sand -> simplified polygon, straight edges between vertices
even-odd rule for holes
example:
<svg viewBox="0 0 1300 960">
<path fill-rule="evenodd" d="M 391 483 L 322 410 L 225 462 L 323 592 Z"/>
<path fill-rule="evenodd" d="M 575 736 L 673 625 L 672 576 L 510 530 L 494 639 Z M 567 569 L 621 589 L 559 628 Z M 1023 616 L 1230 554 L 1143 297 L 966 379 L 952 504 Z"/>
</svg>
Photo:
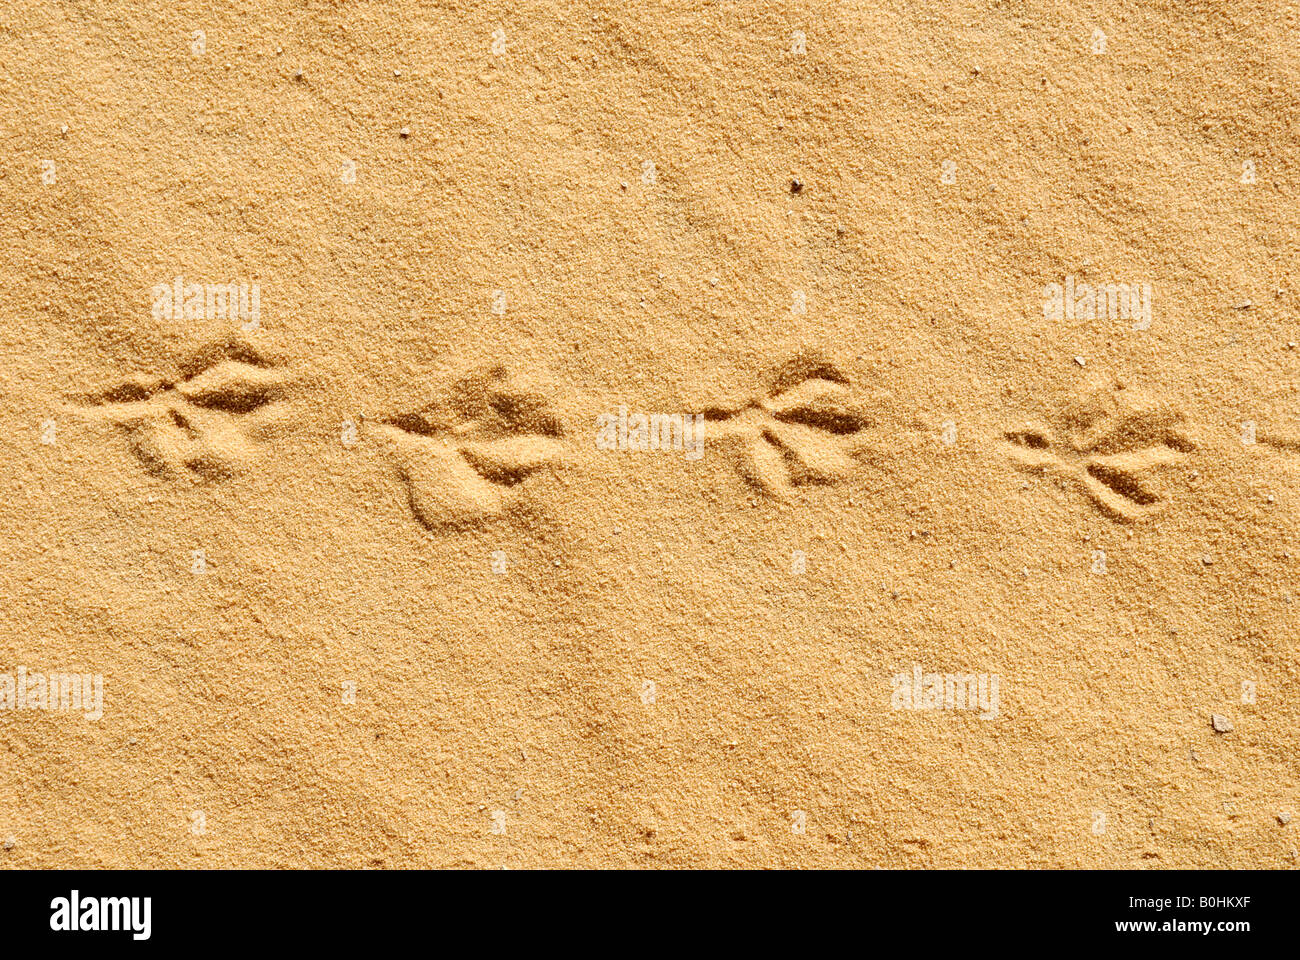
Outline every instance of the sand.
<svg viewBox="0 0 1300 960">
<path fill-rule="evenodd" d="M 0 13 L 0 830 L 3 867 L 1297 867 L 1300 388 L 1296 102 L 1300 8 L 1272 3 L 409 3 L 113 3 L 8 5 Z"/>
</svg>

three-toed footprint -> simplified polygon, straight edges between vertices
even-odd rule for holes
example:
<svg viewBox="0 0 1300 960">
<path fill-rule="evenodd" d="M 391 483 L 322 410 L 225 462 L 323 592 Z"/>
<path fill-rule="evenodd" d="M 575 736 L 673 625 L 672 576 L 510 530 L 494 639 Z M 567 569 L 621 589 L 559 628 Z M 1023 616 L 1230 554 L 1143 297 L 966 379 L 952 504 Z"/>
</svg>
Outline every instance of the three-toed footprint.
<svg viewBox="0 0 1300 960">
<path fill-rule="evenodd" d="M 409 504 L 416 519 L 429 530 L 454 529 L 501 516 L 515 499 L 517 486 L 529 476 L 559 459 L 563 427 L 541 395 L 514 386 L 501 365 L 474 372 L 458 381 L 444 397 L 416 411 L 389 418 L 377 427 L 407 488 Z"/>
<path fill-rule="evenodd" d="M 1004 434 L 1007 453 L 1023 471 L 1053 475 L 1081 489 L 1106 515 L 1120 522 L 1133 522 L 1157 510 L 1163 501 L 1153 483 L 1158 472 L 1182 462 L 1196 447 L 1182 429 L 1184 415 L 1159 404 L 1119 391 L 1099 391 L 1068 403 L 1053 423 L 1029 423 Z"/>
<path fill-rule="evenodd" d="M 872 424 L 846 376 L 830 362 L 815 354 L 802 354 L 777 368 L 769 378 L 768 390 L 739 403 L 713 406 L 705 411 L 708 438 L 732 449 L 739 472 L 754 486 L 770 496 L 783 499 L 790 495 L 793 486 L 809 483 L 833 483 L 846 477 L 857 465 L 853 457 L 855 435 Z"/>
<path fill-rule="evenodd" d="M 82 397 L 77 409 L 82 414 L 114 424 L 127 434 L 129 449 L 150 473 L 166 478 L 189 475 L 197 479 L 220 479 L 230 476 L 251 462 L 257 453 L 253 437 L 267 425 L 271 405 L 285 396 L 293 379 L 244 342 L 234 339 L 207 346 L 182 367 L 182 377 L 174 381 L 163 378 L 132 378 L 104 392 Z"/>
</svg>

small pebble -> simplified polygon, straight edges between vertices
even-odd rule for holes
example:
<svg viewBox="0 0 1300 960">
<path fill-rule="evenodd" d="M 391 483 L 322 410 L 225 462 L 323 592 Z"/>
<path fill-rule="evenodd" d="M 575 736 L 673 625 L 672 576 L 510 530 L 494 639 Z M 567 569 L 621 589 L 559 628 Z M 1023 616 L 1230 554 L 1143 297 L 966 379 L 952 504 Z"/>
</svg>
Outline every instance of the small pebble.
<svg viewBox="0 0 1300 960">
<path fill-rule="evenodd" d="M 1252 309 L 1253 304 L 1250 300 L 1246 300 L 1236 306 L 1236 309 L 1241 310 L 1245 310 Z"/>
<path fill-rule="evenodd" d="M 1076 356 L 1073 358 L 1075 363 L 1081 367 L 1084 367 L 1086 364 L 1086 360 L 1081 356 Z"/>
<path fill-rule="evenodd" d="M 1292 814 L 1288 811 L 1281 811 L 1276 816 L 1280 824 L 1284 826 L 1289 824 L 1292 819 Z"/>
<path fill-rule="evenodd" d="M 1233 731 L 1233 725 L 1228 718 L 1214 713 L 1211 718 L 1211 723 L 1215 732 L 1220 733 L 1224 733 Z"/>
<path fill-rule="evenodd" d="M 797 179 L 792 179 L 790 186 L 790 190 L 792 194 L 799 194 L 803 188 L 803 183 Z"/>
<path fill-rule="evenodd" d="M 1206 566 L 1211 566 L 1214 562 L 1214 558 L 1208 555 L 1202 556 L 1202 563 Z"/>
<path fill-rule="evenodd" d="M 5 850 L 11 850 L 17 845 L 17 839 L 11 836 L 5 839 L 3 846 Z"/>
<path fill-rule="evenodd" d="M 1288 341 L 1287 348 L 1293 350 L 1297 348 L 1297 341 Z"/>
<path fill-rule="evenodd" d="M 304 76 L 303 70 L 299 69 L 295 71 L 293 76 L 295 80 L 299 81 L 303 80 Z"/>
<path fill-rule="evenodd" d="M 402 138 L 406 138 L 410 136 L 411 132 L 409 127 L 404 127 L 400 129 L 399 133 Z"/>
</svg>

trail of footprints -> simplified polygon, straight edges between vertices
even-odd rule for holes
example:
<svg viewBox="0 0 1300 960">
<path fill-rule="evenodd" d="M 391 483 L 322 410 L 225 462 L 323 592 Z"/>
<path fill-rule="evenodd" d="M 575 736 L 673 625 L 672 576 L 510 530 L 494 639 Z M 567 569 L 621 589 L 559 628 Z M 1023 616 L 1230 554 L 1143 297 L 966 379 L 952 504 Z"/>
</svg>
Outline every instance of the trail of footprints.
<svg viewBox="0 0 1300 960">
<path fill-rule="evenodd" d="M 426 406 L 383 419 L 372 429 L 404 485 L 413 518 L 430 531 L 454 530 L 498 518 L 508 512 L 528 477 L 559 464 L 570 435 L 545 394 L 519 386 L 503 366 L 495 365 L 468 373 Z M 132 378 L 105 391 L 78 398 L 81 414 L 114 424 L 126 435 L 128 448 L 147 471 L 162 478 L 224 479 L 251 465 L 296 377 L 240 340 L 208 346 L 184 365 L 179 380 Z M 999 447 L 1016 468 L 1073 486 L 1108 518 L 1121 523 L 1140 521 L 1168 502 L 1162 480 L 1197 451 L 1180 412 L 1126 391 L 1103 390 L 1072 400 L 1043 420 L 1019 424 L 1003 432 Z M 873 424 L 848 376 L 816 354 L 800 354 L 771 372 L 766 388 L 743 401 L 705 407 L 706 441 L 727 453 L 738 474 L 763 495 L 787 500 L 801 484 L 833 484 L 854 474 L 863 435 Z M 1300 451 L 1300 441 L 1271 437 L 1261 439 L 1278 449 Z"/>
</svg>

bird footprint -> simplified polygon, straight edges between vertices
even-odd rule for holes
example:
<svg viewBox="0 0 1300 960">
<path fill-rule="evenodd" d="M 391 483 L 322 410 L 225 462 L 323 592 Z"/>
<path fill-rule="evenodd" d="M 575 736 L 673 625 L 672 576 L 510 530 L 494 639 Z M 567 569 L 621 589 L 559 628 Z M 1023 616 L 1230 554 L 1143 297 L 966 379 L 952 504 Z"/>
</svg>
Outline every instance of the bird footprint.
<svg viewBox="0 0 1300 960">
<path fill-rule="evenodd" d="M 183 368 L 183 378 L 175 382 L 160 378 L 132 378 L 106 391 L 81 398 L 80 412 L 115 424 L 127 434 L 131 451 L 151 474 L 168 478 L 187 473 L 201 479 L 219 479 L 231 476 L 256 456 L 256 447 L 248 435 L 266 425 L 266 409 L 286 394 L 292 379 L 281 369 L 272 365 L 248 345 L 234 339 L 205 348 Z"/>
<path fill-rule="evenodd" d="M 847 377 L 831 364 L 814 355 L 800 355 L 776 370 L 767 392 L 738 404 L 718 406 L 705 411 L 711 435 L 731 444 L 737 453 L 737 466 L 746 480 L 769 496 L 784 499 L 790 495 L 792 486 L 838 482 L 850 473 L 856 465 L 851 453 L 853 436 L 870 425 L 870 420 L 860 409 Z"/>
<path fill-rule="evenodd" d="M 387 442 L 407 489 L 409 504 L 417 520 L 429 530 L 454 529 L 502 516 L 516 497 L 516 487 L 528 477 L 559 459 L 563 427 L 542 396 L 513 386 L 502 366 L 494 366 L 461 379 L 445 398 L 419 410 L 384 421 L 378 429 Z"/>
<path fill-rule="evenodd" d="M 1162 498 L 1151 485 L 1156 473 L 1181 463 L 1196 446 L 1182 430 L 1183 415 L 1160 405 L 1123 396 L 1114 391 L 1100 391 L 1069 405 L 1055 426 L 1035 422 L 1004 434 L 1008 453 L 1023 471 L 1056 475 L 1080 488 L 1104 514 L 1119 522 L 1133 522 L 1160 508 Z"/>
</svg>

